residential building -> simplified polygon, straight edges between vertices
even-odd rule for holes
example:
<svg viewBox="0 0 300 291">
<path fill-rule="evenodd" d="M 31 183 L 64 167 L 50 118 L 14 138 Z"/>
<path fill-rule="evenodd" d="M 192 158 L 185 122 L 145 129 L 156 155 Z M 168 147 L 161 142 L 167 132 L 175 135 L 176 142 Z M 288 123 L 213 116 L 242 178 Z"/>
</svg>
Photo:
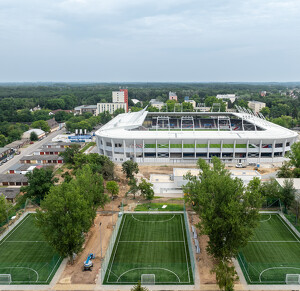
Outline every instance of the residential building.
<svg viewBox="0 0 300 291">
<path fill-rule="evenodd" d="M 8 187 L 4 187 L 6 188 L 0 188 L 0 195 L 3 195 L 6 199 L 8 201 L 12 203 L 15 203 L 15 198 L 17 197 L 20 192 L 20 187 L 13 187 L 15 188 L 11 187 L 12 188 Z"/>
<path fill-rule="evenodd" d="M 11 167 L 10 168 L 8 172 L 10 174 L 21 174 L 25 175 L 27 173 L 32 171 L 36 168 L 39 169 L 43 167 L 44 167 L 44 165 L 40 165 L 24 164 L 16 164 Z"/>
<path fill-rule="evenodd" d="M 53 132 L 59 129 L 59 122 L 58 124 L 54 118 L 51 119 L 46 121 L 50 128 L 50 132 Z"/>
<path fill-rule="evenodd" d="M 261 91 L 260 94 L 261 97 L 265 97 L 267 93 L 266 91 Z"/>
<path fill-rule="evenodd" d="M 97 115 L 106 111 L 110 113 L 111 114 L 113 114 L 115 110 L 120 109 L 124 109 L 124 112 L 128 112 L 128 110 L 127 103 L 123 102 L 125 103 L 97 103 Z"/>
<path fill-rule="evenodd" d="M 91 114 L 96 115 L 97 107 L 97 105 L 80 105 L 82 106 L 78 106 L 74 108 L 75 113 L 73 114 L 77 115 L 81 115 L 86 112 L 93 113 Z"/>
<path fill-rule="evenodd" d="M 126 111 L 124 112 L 128 112 L 128 89 L 120 89 L 120 91 L 113 91 L 112 94 L 112 103 L 125 103 L 127 104 Z"/>
<path fill-rule="evenodd" d="M 44 148 L 35 150 L 33 154 L 36 155 L 59 155 L 60 153 L 65 151 L 67 149 L 63 148 L 60 148 L 60 147 L 58 148 Z"/>
<path fill-rule="evenodd" d="M 0 186 L 24 186 L 28 185 L 28 180 L 26 176 L 21 174 L 0 174 Z"/>
<path fill-rule="evenodd" d="M 156 108 L 160 110 L 162 109 L 162 107 L 166 104 L 163 102 L 159 101 L 155 99 L 151 99 L 149 103 L 150 103 L 151 106 Z"/>
<path fill-rule="evenodd" d="M 195 101 L 191 99 L 187 99 L 187 101 L 185 98 L 184 102 L 192 104 L 192 105 L 195 110 L 196 106 L 196 102 Z"/>
<path fill-rule="evenodd" d="M 63 162 L 63 158 L 57 155 L 31 155 L 29 156 L 25 156 L 20 159 L 20 163 L 23 164 L 62 164 Z"/>
<path fill-rule="evenodd" d="M 43 130 L 39 129 L 31 129 L 23 133 L 22 138 L 25 139 L 30 139 L 30 136 L 32 132 L 35 132 L 38 137 L 38 139 L 39 139 L 45 136 L 45 132 Z"/>
<path fill-rule="evenodd" d="M 249 101 L 248 103 L 248 107 L 254 111 L 256 113 L 260 112 L 262 108 L 266 107 L 266 103 L 257 101 Z"/>
<path fill-rule="evenodd" d="M 178 101 L 178 98 L 175 92 L 173 92 L 169 91 L 169 100 L 174 100 Z"/>
<path fill-rule="evenodd" d="M 218 99 L 222 99 L 221 100 L 227 99 L 231 101 L 232 104 L 237 98 L 238 97 L 234 94 L 219 94 L 215 97 Z"/>
</svg>

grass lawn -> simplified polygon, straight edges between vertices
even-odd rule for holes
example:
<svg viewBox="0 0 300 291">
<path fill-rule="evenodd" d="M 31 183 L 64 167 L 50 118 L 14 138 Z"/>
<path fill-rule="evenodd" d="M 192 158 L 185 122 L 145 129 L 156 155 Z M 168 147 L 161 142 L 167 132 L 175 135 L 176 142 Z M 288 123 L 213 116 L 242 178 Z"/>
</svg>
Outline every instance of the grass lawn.
<svg viewBox="0 0 300 291">
<path fill-rule="evenodd" d="M 135 284 L 140 281 L 142 274 L 155 274 L 155 284 L 193 284 L 193 278 L 190 261 L 190 257 L 183 214 L 128 214 L 123 215 L 118 234 L 110 260 L 104 280 L 104 284 Z"/>
<path fill-rule="evenodd" d="M 155 209 L 155 210 L 162 211 L 183 211 L 183 205 L 178 204 L 160 203 L 148 203 L 144 204 L 139 204 L 135 209 L 135 211 L 147 211 Z M 167 205 L 167 207 L 163 208 L 161 207 L 165 205 Z"/>
<path fill-rule="evenodd" d="M 290 228 L 278 214 L 261 214 L 259 227 L 255 231 L 255 233 L 248 243 L 247 246 L 242 249 L 238 257 L 238 260 L 244 274 L 245 278 L 249 284 L 285 284 L 285 280 L 286 274 L 300 274 L 300 239 Z"/>
<path fill-rule="evenodd" d="M 35 225 L 34 220 L 34 215 L 28 214 L 10 233 L 0 241 L 0 274 L 11 274 L 12 284 L 49 284 L 60 264 L 62 260 L 58 254 L 53 249 L 44 239 L 39 230 Z"/>
</svg>

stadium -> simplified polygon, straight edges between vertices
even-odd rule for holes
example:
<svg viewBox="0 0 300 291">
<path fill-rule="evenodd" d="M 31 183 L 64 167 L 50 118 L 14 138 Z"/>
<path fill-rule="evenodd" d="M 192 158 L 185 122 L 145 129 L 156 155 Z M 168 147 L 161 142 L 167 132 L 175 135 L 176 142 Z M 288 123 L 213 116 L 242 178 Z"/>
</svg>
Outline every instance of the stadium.
<svg viewBox="0 0 300 291">
<path fill-rule="evenodd" d="M 268 121 L 260 114 L 256 114 L 249 110 L 239 107 L 237 112 L 148 112 L 146 108 L 138 112 L 120 114 L 99 129 L 96 133 L 96 140 L 99 153 L 107 156 L 114 162 L 121 163 L 130 159 L 140 163 L 193 163 L 200 158 L 210 161 L 213 156 L 217 156 L 224 162 L 232 163 L 239 162 L 257 163 L 270 162 L 279 162 L 283 161 L 285 154 L 290 151 L 291 146 L 297 139 L 297 133 Z"/>
</svg>

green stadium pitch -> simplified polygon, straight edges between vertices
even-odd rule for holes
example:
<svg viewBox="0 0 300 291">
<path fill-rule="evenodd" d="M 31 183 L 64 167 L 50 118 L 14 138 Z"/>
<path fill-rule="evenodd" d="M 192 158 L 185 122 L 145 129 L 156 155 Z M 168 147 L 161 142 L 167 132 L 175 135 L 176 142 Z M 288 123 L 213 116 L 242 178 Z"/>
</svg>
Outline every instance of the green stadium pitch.
<svg viewBox="0 0 300 291">
<path fill-rule="evenodd" d="M 156 214 L 152 213 L 147 214 L 127 213 L 123 215 L 108 266 L 104 277 L 103 284 L 126 285 L 130 285 L 135 284 L 144 277 L 149 277 L 153 280 L 155 285 L 194 285 L 193 272 L 191 265 L 190 252 L 187 240 L 187 235 L 183 213 Z"/>
<path fill-rule="evenodd" d="M 0 242 L 0 268 L 1 280 L 0 284 L 49 284 L 61 263 L 62 259 L 44 239 L 38 228 L 36 227 L 33 214 L 27 214 L 25 218 L 16 225 Z M 10 275 L 11 281 L 6 283 L 3 274 Z"/>
<path fill-rule="evenodd" d="M 279 214 L 269 214 L 261 214 L 259 226 L 255 231 L 255 233 L 246 246 L 242 249 L 237 258 L 246 280 L 248 284 L 289 284 L 286 279 L 288 274 L 300 274 L 300 239 Z"/>
</svg>

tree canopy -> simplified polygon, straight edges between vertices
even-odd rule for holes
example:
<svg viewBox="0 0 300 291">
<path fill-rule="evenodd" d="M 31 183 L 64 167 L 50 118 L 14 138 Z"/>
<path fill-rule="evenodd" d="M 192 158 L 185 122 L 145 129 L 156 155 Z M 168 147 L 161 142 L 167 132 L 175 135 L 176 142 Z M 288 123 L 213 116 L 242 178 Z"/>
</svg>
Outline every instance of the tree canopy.
<svg viewBox="0 0 300 291">
<path fill-rule="evenodd" d="M 81 251 L 85 238 L 83 234 L 88 231 L 92 224 L 94 216 L 93 217 L 89 203 L 82 194 L 80 188 L 71 183 L 64 183 L 56 187 L 52 187 L 49 193 L 41 204 L 41 210 L 37 209 L 36 217 L 37 219 L 37 223 L 46 239 L 62 257 L 69 257 L 72 263 L 73 261 L 73 254 Z"/>
<path fill-rule="evenodd" d="M 33 200 L 38 204 L 40 204 L 41 200 L 43 200 L 50 190 L 50 189 L 54 184 L 54 183 L 58 181 L 57 178 L 54 178 L 53 169 L 49 167 L 45 168 L 37 169 L 36 168 L 31 172 L 27 172 L 26 176 L 28 179 L 28 186 L 22 186 L 20 190 L 20 191 L 25 193 L 26 198 L 29 198 Z"/>
<path fill-rule="evenodd" d="M 227 264 L 231 262 L 231 259 L 237 255 L 241 247 L 245 246 L 248 240 L 253 234 L 254 229 L 257 225 L 259 220 L 259 214 L 258 210 L 261 205 L 260 184 L 260 180 L 255 178 L 250 182 L 247 188 L 243 187 L 243 182 L 237 178 L 233 179 L 230 173 L 224 166 L 218 158 L 213 157 L 212 162 L 212 168 L 202 159 L 198 159 L 198 165 L 200 169 L 199 177 L 189 176 L 189 181 L 184 188 L 186 199 L 196 205 L 195 209 L 199 215 L 200 219 L 198 226 L 202 234 L 208 235 L 209 239 L 207 249 L 208 253 L 214 257 L 219 264 Z M 228 266 L 226 267 L 220 265 L 218 271 L 226 272 L 226 278 L 227 285 L 234 281 L 235 277 Z M 223 279 L 219 283 L 219 287 L 222 287 Z M 218 273 L 219 278 L 224 278 Z"/>
<path fill-rule="evenodd" d="M 135 176 L 133 175 L 136 174 L 139 172 L 138 164 L 137 163 L 132 161 L 133 160 L 128 160 L 122 164 L 122 170 L 125 175 L 126 173 L 126 178 L 130 180 L 131 179 Z"/>
</svg>

